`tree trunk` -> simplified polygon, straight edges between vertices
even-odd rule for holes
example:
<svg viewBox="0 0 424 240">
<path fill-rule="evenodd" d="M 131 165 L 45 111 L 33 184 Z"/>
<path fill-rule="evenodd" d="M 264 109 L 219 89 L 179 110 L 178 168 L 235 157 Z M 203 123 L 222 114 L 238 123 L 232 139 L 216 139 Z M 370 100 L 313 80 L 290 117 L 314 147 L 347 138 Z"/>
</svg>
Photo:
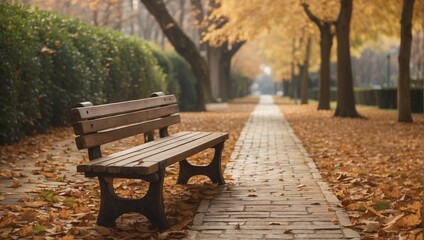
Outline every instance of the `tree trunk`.
<svg viewBox="0 0 424 240">
<path fill-rule="evenodd" d="M 320 70 L 319 93 L 318 100 L 318 110 L 331 110 L 330 103 L 330 65 L 331 49 L 333 41 L 333 35 L 331 32 L 331 24 L 326 22 L 326 23 L 322 24 L 322 28 L 320 30 L 321 39 L 320 46 L 321 57 Z"/>
<path fill-rule="evenodd" d="M 310 37 L 309 36 L 306 43 L 306 47 L 305 51 L 306 51 L 304 63 L 303 71 L 301 74 L 301 104 L 308 104 L 308 100 L 309 80 L 309 61 L 311 53 L 312 38 Z"/>
<path fill-rule="evenodd" d="M 159 24 L 163 32 L 179 54 L 184 57 L 191 66 L 194 74 L 196 77 L 196 82 L 195 87 L 197 95 L 195 110 L 202 111 L 206 110 L 205 103 L 205 98 L 209 101 L 214 101 L 212 96 L 209 76 L 209 72 L 206 61 L 201 56 L 196 46 L 178 26 L 174 19 L 170 15 L 165 6 L 162 0 L 157 0 L 153 1 L 149 0 L 141 0 L 148 10 L 155 18 Z"/>
<path fill-rule="evenodd" d="M 338 19 L 336 24 L 337 44 L 337 57 L 338 61 L 337 68 L 337 105 L 335 113 L 335 116 L 342 117 L 351 117 L 353 118 L 360 117 L 356 110 L 353 89 L 353 81 L 351 61 L 350 46 L 349 36 L 350 30 L 350 24 L 352 12 L 353 5 L 351 0 L 341 0 L 341 7 Z"/>
<path fill-rule="evenodd" d="M 331 49 L 333 41 L 333 35 L 331 32 L 331 28 L 332 22 L 326 21 L 320 19 L 310 11 L 308 3 L 302 3 L 305 12 L 311 21 L 313 21 L 320 30 L 320 50 L 321 54 L 320 71 L 319 89 L 318 104 L 318 110 L 330 110 L 330 63 Z"/>
<path fill-rule="evenodd" d="M 225 102 L 234 98 L 234 93 L 233 84 L 231 76 L 231 60 L 233 55 L 231 55 L 226 48 L 222 57 L 222 62 L 220 63 L 221 67 L 221 81 L 220 85 L 222 86 L 222 93 L 223 101 L 226 101 Z"/>
<path fill-rule="evenodd" d="M 294 99 L 295 98 L 296 84 L 296 79 L 294 71 L 295 71 L 295 59 L 294 61 L 295 55 L 295 50 L 296 52 L 295 46 L 295 42 L 296 42 L 295 38 L 293 38 L 292 43 L 291 56 L 292 54 L 291 67 L 291 72 L 290 85 L 290 89 L 289 94 L 290 98 Z"/>
<path fill-rule="evenodd" d="M 412 32 L 411 34 L 414 0 L 403 0 L 403 3 L 401 19 L 401 26 L 400 39 L 401 37 L 399 52 L 398 60 L 399 64 L 399 74 L 397 95 L 398 115 L 398 122 L 413 122 L 411 111 L 410 86 L 410 67 L 409 69 L 411 52 Z"/>
<path fill-rule="evenodd" d="M 222 101 L 222 90 L 220 86 L 221 80 L 220 82 L 221 74 L 220 76 L 221 71 L 220 71 L 222 59 L 223 57 L 223 51 L 221 50 L 222 46 L 220 47 L 213 47 L 208 45 L 207 47 L 208 67 L 209 67 L 211 84 L 212 89 L 212 93 L 215 99 L 219 100 L 217 101 Z"/>
</svg>

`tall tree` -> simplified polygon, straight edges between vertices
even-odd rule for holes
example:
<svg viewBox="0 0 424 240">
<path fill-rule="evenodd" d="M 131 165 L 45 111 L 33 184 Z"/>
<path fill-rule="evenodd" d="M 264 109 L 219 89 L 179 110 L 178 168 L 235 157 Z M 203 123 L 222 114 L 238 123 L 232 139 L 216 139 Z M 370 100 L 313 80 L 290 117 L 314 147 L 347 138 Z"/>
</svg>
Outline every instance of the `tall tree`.
<svg viewBox="0 0 424 240">
<path fill-rule="evenodd" d="M 212 91 L 217 93 L 215 97 L 219 98 L 223 101 L 231 100 L 234 97 L 231 78 L 231 62 L 232 58 L 245 42 L 246 41 L 241 41 L 230 44 L 226 41 L 222 42 L 219 46 L 211 45 L 209 41 L 202 41 L 200 48 L 207 52 L 207 56 L 211 82 L 212 84 Z M 199 31 L 199 36 L 204 36 L 206 32 L 212 25 L 216 28 L 222 27 L 226 22 L 226 18 L 210 19 L 210 13 L 220 5 L 216 0 L 210 0 L 207 5 L 208 9 L 203 6 L 201 0 L 191 0 L 191 4 L 192 4 Z"/>
<path fill-rule="evenodd" d="M 353 0 L 340 0 L 341 2 L 339 15 L 336 24 L 337 46 L 337 58 L 338 62 L 337 67 L 337 107 L 334 115 L 340 117 L 360 117 L 356 110 L 353 89 L 353 80 L 350 47 L 350 27 L 353 5 Z"/>
<path fill-rule="evenodd" d="M 411 52 L 412 34 L 412 21 L 414 4 L 414 0 L 403 0 L 403 4 L 400 25 L 401 23 L 400 38 L 400 43 L 398 60 L 399 64 L 399 70 L 398 87 L 397 94 L 398 116 L 398 122 L 411 122 L 413 121 L 411 113 L 410 85 L 410 67 L 409 69 Z"/>
<path fill-rule="evenodd" d="M 154 17 L 159 24 L 163 32 L 179 54 L 185 58 L 192 68 L 193 72 L 196 77 L 195 89 L 197 94 L 196 105 L 195 110 L 202 111 L 206 110 L 205 104 L 205 100 L 213 101 L 211 90 L 210 78 L 207 64 L 204 58 L 200 54 L 196 46 L 193 42 L 183 31 L 178 25 L 169 13 L 165 5 L 162 0 L 140 0 Z"/>
<path fill-rule="evenodd" d="M 312 40 L 311 36 L 308 36 L 305 46 L 305 56 L 303 66 L 303 70 L 301 74 L 301 104 L 308 104 L 308 100 L 309 80 L 309 66 L 311 51 Z"/>
<path fill-rule="evenodd" d="M 320 59 L 321 57 L 320 66 L 319 93 L 318 98 L 318 110 L 327 110 L 331 109 L 330 104 L 330 64 L 331 50 L 333 42 L 334 32 L 332 32 L 331 28 L 334 23 L 335 22 L 327 19 L 320 19 L 314 14 L 311 11 L 308 4 L 302 3 L 305 12 L 311 21 L 318 27 L 320 34 Z"/>
</svg>

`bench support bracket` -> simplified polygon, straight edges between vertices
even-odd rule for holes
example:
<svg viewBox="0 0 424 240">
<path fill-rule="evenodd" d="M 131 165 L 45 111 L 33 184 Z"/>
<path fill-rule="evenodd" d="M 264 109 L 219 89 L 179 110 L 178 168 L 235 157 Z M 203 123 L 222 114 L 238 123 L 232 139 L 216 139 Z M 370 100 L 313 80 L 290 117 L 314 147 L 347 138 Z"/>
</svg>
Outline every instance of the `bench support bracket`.
<svg viewBox="0 0 424 240">
<path fill-rule="evenodd" d="M 100 176 L 98 177 L 101 190 L 101 198 L 100 209 L 97 221 L 98 226 L 113 227 L 116 225 L 115 220 L 121 215 L 125 213 L 132 212 L 140 213 L 141 214 L 148 218 L 152 225 L 156 226 L 159 230 L 163 230 L 169 228 L 169 225 L 166 218 L 164 210 L 162 190 L 163 186 L 165 171 L 164 169 L 159 169 L 156 180 L 150 182 L 148 191 L 144 197 L 139 199 L 130 199 L 119 197 L 115 192 L 113 186 L 113 178 L 109 178 Z"/>
<path fill-rule="evenodd" d="M 186 159 L 179 162 L 180 169 L 179 172 L 179 176 L 177 182 L 179 184 L 187 184 L 188 180 L 193 176 L 198 175 L 204 175 L 210 178 L 212 182 L 221 185 L 226 184 L 222 174 L 221 161 L 222 151 L 224 147 L 224 141 L 214 147 L 215 151 L 213 159 L 208 166 L 196 166 L 189 163 Z"/>
</svg>

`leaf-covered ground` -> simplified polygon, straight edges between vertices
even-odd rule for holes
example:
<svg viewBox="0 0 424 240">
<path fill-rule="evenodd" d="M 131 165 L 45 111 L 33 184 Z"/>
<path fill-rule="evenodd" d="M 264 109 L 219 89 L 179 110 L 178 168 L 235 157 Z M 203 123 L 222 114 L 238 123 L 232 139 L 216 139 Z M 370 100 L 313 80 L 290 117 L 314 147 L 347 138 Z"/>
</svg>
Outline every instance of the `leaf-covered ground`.
<svg viewBox="0 0 424 240">
<path fill-rule="evenodd" d="M 348 211 L 352 223 L 350 227 L 355 228 L 362 232 L 363 239 L 423 239 L 422 227 L 424 139 L 424 114 L 413 115 L 414 123 L 408 124 L 396 123 L 396 111 L 385 111 L 367 107 L 359 107 L 358 111 L 368 119 L 332 118 L 333 111 L 316 111 L 316 104 L 304 105 L 293 105 L 287 100 L 278 99 L 282 111 L 297 135 L 302 141 L 319 168 L 322 175 L 332 186 L 334 192 Z"/>
<path fill-rule="evenodd" d="M 150 224 L 143 216 L 136 214 L 127 214 L 117 219 L 117 228 L 104 228 L 95 225 L 99 206 L 99 187 L 96 179 L 85 178 L 82 174 L 75 173 L 75 166 L 80 162 L 87 161 L 86 152 L 77 150 L 73 141 L 71 128 L 51 129 L 50 133 L 29 137 L 16 144 L 0 147 L 0 239 L 92 239 L 116 238 L 123 239 L 173 239 L 185 236 L 185 227 L 192 221 L 194 213 L 202 198 L 210 198 L 220 191 L 219 187 L 210 183 L 206 177 L 195 177 L 191 179 L 188 185 L 180 185 L 176 184 L 178 169 L 178 164 L 168 167 L 164 187 L 164 199 L 165 209 L 168 220 L 172 226 L 170 230 L 161 233 L 151 228 Z M 238 103 L 216 105 L 207 112 L 201 113 L 182 113 L 182 123 L 176 127 L 172 127 L 171 132 L 184 130 L 207 131 L 220 131 L 229 132 L 230 138 L 226 143 L 223 153 L 223 163 L 228 162 L 236 140 L 255 105 L 257 98 L 251 98 L 246 101 Z M 147 184 L 141 181 L 115 179 L 114 185 L 118 194 L 124 197 L 142 197 L 147 189 Z M 104 153 L 108 154 L 141 143 L 143 137 L 134 137 L 111 144 L 105 146 Z M 208 163 L 213 155 L 213 151 L 205 151 L 189 159 L 192 163 L 201 164 Z M 228 179 L 232 176 L 224 175 Z"/>
</svg>

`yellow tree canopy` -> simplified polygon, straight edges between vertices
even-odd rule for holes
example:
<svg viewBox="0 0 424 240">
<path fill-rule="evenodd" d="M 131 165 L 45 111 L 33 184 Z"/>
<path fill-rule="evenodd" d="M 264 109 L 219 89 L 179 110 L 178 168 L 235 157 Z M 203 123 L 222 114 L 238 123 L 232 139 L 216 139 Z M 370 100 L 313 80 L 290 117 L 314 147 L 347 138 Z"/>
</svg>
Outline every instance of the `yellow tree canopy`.
<svg viewBox="0 0 424 240">
<path fill-rule="evenodd" d="M 220 0 L 220 6 L 212 13 L 212 17 L 217 19 L 222 18 L 227 19 L 227 24 L 218 28 L 214 25 L 210 26 L 209 32 L 204 38 L 214 44 L 219 44 L 224 41 L 235 42 L 243 40 L 251 40 L 259 36 L 264 47 L 259 48 L 264 51 L 269 65 L 273 68 L 275 73 L 287 71 L 283 68 L 291 61 L 291 39 L 300 37 L 304 29 L 313 37 L 315 45 L 319 43 L 319 37 L 317 29 L 308 18 L 303 10 L 302 3 L 308 4 L 311 11 L 322 21 L 336 21 L 339 13 L 340 0 L 224 0 Z M 359 55 L 362 50 L 362 46 L 374 42 L 384 36 L 395 38 L 399 37 L 402 0 L 375 0 L 371 1 L 365 0 L 354 0 L 351 28 L 351 46 L 352 54 Z M 414 11 L 413 26 L 415 31 L 422 29 L 423 0 L 416 0 Z"/>
</svg>

